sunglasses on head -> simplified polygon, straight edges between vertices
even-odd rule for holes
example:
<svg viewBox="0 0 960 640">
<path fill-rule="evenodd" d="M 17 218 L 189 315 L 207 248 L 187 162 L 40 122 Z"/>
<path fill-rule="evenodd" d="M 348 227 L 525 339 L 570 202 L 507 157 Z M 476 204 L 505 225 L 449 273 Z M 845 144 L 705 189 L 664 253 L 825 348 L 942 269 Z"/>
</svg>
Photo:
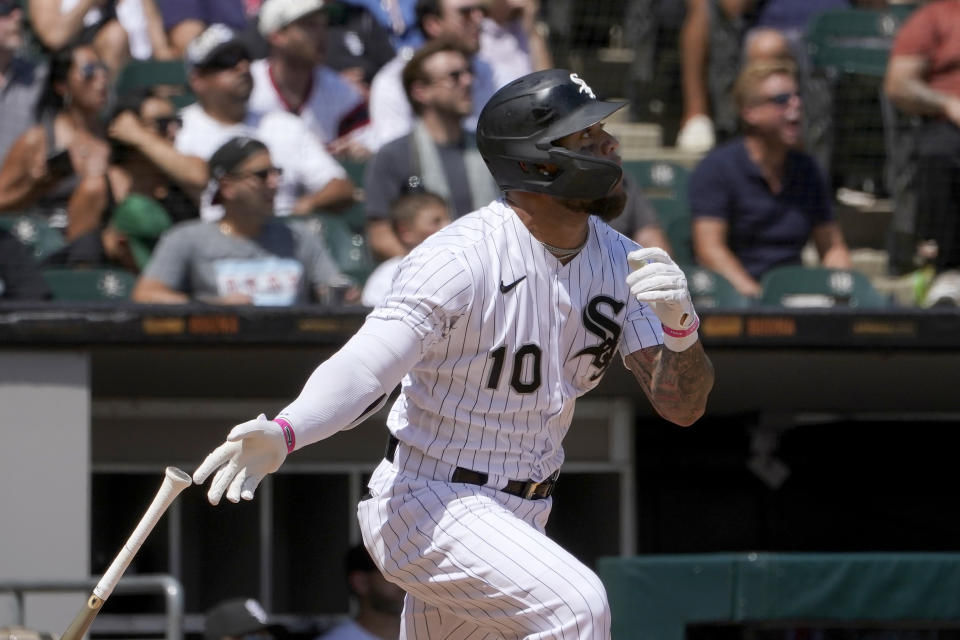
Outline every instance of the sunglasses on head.
<svg viewBox="0 0 960 640">
<path fill-rule="evenodd" d="M 761 102 L 765 104 L 774 104 L 778 106 L 787 106 L 792 98 L 800 98 L 800 93 L 795 91 L 793 92 L 785 92 L 765 97 Z"/>
<path fill-rule="evenodd" d="M 202 65 L 198 65 L 200 68 L 209 71 L 221 71 L 235 68 L 243 60 L 249 61 L 250 57 L 246 51 L 238 48 L 225 50 L 219 53 Z"/>
</svg>

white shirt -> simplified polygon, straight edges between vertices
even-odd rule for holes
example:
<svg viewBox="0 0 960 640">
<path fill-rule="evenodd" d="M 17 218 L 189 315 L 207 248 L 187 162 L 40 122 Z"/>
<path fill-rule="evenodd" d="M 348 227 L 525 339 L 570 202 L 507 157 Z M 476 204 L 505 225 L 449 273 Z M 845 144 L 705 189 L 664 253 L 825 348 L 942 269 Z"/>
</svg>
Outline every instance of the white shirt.
<svg viewBox="0 0 960 640">
<path fill-rule="evenodd" d="M 481 25 L 479 57 L 488 63 L 493 70 L 494 86 L 499 88 L 518 78 L 531 73 L 533 69 L 528 40 L 518 21 L 510 22 L 505 29 L 491 18 L 484 18 Z"/>
<path fill-rule="evenodd" d="M 262 115 L 276 111 L 295 113 L 325 146 L 339 137 L 338 132 L 342 120 L 352 112 L 363 107 L 364 103 L 363 97 L 333 69 L 325 66 L 318 66 L 314 69 L 312 85 L 309 95 L 299 113 L 291 112 L 270 76 L 270 67 L 268 59 L 260 59 L 251 63 L 250 69 L 254 84 L 248 103 L 248 110 L 253 113 Z M 364 130 L 370 131 L 369 124 L 350 132 L 355 136 L 361 136 L 360 141 L 363 142 Z"/>
<path fill-rule="evenodd" d="M 149 59 L 152 55 L 152 48 L 147 29 L 147 21 L 140 0 L 119 0 L 115 8 L 117 20 L 127 33 L 130 52 L 132 57 L 136 59 Z M 99 7 L 93 7 L 84 14 L 83 24 L 86 28 L 95 24 L 102 19 L 103 13 Z M 61 13 L 66 13 L 73 9 L 79 2 L 79 0 L 60 0 Z"/>
<path fill-rule="evenodd" d="M 373 128 L 372 142 L 377 150 L 388 142 L 403 136 L 410 132 L 414 119 L 414 114 L 403 87 L 402 80 L 402 70 L 414 52 L 410 49 L 404 49 L 377 72 L 371 83 L 369 106 L 371 123 Z M 474 73 L 473 84 L 473 111 L 463 122 L 464 130 L 475 132 L 480 111 L 495 91 L 493 70 L 487 61 L 475 56 L 471 65 Z"/>
<path fill-rule="evenodd" d="M 243 122 L 227 125 L 209 116 L 197 102 L 180 110 L 183 125 L 177 135 L 175 146 L 179 152 L 208 160 L 218 148 L 230 139 L 237 136 L 251 136 L 263 142 L 269 150 L 273 164 L 283 170 L 274 204 L 276 216 L 289 216 L 299 196 L 320 191 L 332 179 L 346 177 L 346 172 L 309 131 L 298 117 L 284 111 L 260 115 L 249 112 Z M 205 220 L 216 220 L 223 216 L 222 207 L 210 203 L 216 186 L 211 182 L 203 193 L 201 204 L 201 217 Z"/>
<path fill-rule="evenodd" d="M 361 299 L 362 304 L 369 307 L 375 306 L 384 300 L 390 288 L 394 276 L 397 271 L 404 256 L 395 256 L 384 261 L 375 268 L 370 274 L 364 284 Z"/>
<path fill-rule="evenodd" d="M 424 466 L 432 459 L 490 474 L 490 486 L 503 486 L 508 479 L 544 480 L 560 467 L 564 458 L 561 442 L 571 423 L 576 399 L 596 386 L 617 352 L 622 356 L 662 343 L 662 328 L 654 312 L 631 295 L 625 281 L 629 268 L 626 255 L 639 246 L 595 217 L 590 217 L 588 241 L 579 254 L 564 266 L 537 241 L 511 208 L 501 199 L 456 221 L 426 239 L 404 259 L 385 300 L 368 317 L 403 323 L 420 338 L 419 359 L 402 381 L 402 391 L 387 419 L 388 428 L 410 447 L 411 455 L 425 454 Z"/>
</svg>

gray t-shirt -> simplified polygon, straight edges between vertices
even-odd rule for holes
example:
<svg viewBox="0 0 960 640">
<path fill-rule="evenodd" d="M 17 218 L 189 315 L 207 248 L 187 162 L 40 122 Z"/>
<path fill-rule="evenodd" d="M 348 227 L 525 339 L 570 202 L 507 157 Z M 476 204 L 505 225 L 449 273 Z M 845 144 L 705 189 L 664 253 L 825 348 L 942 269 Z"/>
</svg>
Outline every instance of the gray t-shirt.
<svg viewBox="0 0 960 640">
<path fill-rule="evenodd" d="M 254 304 L 273 306 L 305 303 L 318 300 L 318 289 L 351 284 L 350 280 L 340 272 L 320 238 L 297 226 L 274 219 L 269 219 L 255 240 L 222 232 L 219 223 L 194 220 L 178 223 L 161 237 L 143 274 L 194 298 L 214 297 L 237 293 L 251 295 Z"/>
</svg>

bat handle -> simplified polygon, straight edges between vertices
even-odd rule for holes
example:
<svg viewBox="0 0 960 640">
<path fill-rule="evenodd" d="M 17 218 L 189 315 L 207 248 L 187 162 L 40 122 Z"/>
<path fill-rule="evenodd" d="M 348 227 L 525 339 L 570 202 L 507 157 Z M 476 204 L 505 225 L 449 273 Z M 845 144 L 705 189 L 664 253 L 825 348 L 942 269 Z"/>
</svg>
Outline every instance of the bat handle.
<svg viewBox="0 0 960 640">
<path fill-rule="evenodd" d="M 165 471 L 165 478 L 158 492 L 137 526 L 93 590 L 93 596 L 103 601 L 107 599 L 113 590 L 132 559 L 156 524 L 179 493 L 192 484 L 192 478 L 183 471 L 174 467 L 167 467 Z"/>
</svg>

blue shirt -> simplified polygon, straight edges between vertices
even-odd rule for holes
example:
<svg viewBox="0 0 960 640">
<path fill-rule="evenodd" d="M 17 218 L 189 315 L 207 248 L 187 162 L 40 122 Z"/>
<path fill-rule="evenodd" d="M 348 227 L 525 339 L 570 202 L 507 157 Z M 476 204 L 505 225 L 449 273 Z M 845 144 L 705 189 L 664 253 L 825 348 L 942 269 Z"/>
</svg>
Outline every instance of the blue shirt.
<svg viewBox="0 0 960 640">
<path fill-rule="evenodd" d="M 710 152 L 696 167 L 689 180 L 688 196 L 692 218 L 719 218 L 729 223 L 727 244 L 749 273 L 757 279 L 774 266 L 800 263 L 802 250 L 815 226 L 834 219 L 827 187 L 822 173 L 811 156 L 797 150 L 789 151 L 785 163 L 781 193 L 774 194 L 757 165 L 750 159 L 741 136 Z"/>
</svg>

